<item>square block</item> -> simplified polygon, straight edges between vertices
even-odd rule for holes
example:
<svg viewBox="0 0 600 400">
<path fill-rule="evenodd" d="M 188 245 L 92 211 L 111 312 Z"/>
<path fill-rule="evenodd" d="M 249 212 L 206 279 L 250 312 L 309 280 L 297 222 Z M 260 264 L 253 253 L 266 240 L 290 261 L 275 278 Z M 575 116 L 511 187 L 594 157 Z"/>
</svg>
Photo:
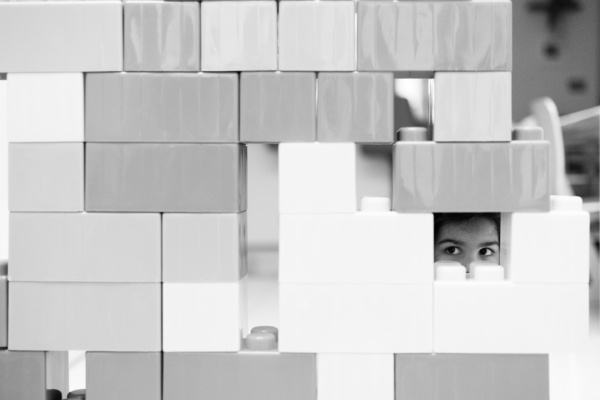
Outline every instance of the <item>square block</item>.
<svg viewBox="0 0 600 400">
<path fill-rule="evenodd" d="M 274 72 L 241 73 L 241 130 L 240 134 L 242 142 L 250 143 L 252 142 L 265 143 L 316 141 L 316 74 L 311 72 L 292 72 L 286 73 Z"/>
<path fill-rule="evenodd" d="M 224 283 L 163 283 L 163 352 L 207 352 L 228 351 L 235 352 L 240 350 L 242 334 L 246 329 L 247 322 L 245 281 Z"/>
<path fill-rule="evenodd" d="M 589 325 L 589 290 L 587 284 L 515 284 L 508 282 L 494 283 L 467 281 L 468 282 L 434 283 L 434 353 L 521 353 L 530 354 L 581 351 L 587 348 Z"/>
<path fill-rule="evenodd" d="M 434 242 L 432 213 L 414 214 L 401 214 L 393 212 L 360 212 L 353 214 L 280 214 L 279 281 L 289 283 L 433 283 L 433 242 Z"/>
<path fill-rule="evenodd" d="M 203 71 L 272 71 L 277 70 L 277 1 L 236 1 L 232 2 L 224 1 L 207 1 L 201 3 L 201 55 Z"/>
<path fill-rule="evenodd" d="M 11 213 L 9 217 L 10 227 L 10 281 L 51 282 L 161 282 L 161 220 L 159 214 L 61 213 Z"/>
<path fill-rule="evenodd" d="M 284 1 L 279 4 L 279 69 L 283 71 L 287 70 L 322 71 L 351 71 L 355 69 L 355 7 L 353 1 Z"/>
<path fill-rule="evenodd" d="M 239 139 L 238 118 L 239 101 L 238 96 L 239 87 L 237 74 L 169 73 L 116 73 L 112 74 L 86 74 L 86 142 L 192 142 L 215 143 L 237 143 Z"/>
<path fill-rule="evenodd" d="M 295 284 L 281 283 L 280 288 L 280 314 L 279 349 L 283 352 L 366 353 L 415 353 L 432 351 L 433 323 L 433 284 Z"/>
<path fill-rule="evenodd" d="M 512 129 L 511 72 L 469 72 L 446 73 L 435 73 L 434 125 L 433 139 L 438 142 L 507 142 L 511 140 Z"/>
<path fill-rule="evenodd" d="M 123 18 L 122 3 L 118 1 L 93 2 L 81 1 L 72 2 L 5 2 L 0 4 L 0 37 L 4 39 L 0 43 L 0 72 L 56 72 L 121 71 L 123 66 Z"/>
<path fill-rule="evenodd" d="M 161 351 L 161 284 L 151 283 L 63 283 L 9 282 L 9 350 L 63 350 L 114 351 Z"/>
<path fill-rule="evenodd" d="M 83 211 L 84 207 L 84 143 L 9 143 L 9 211 Z"/>
<path fill-rule="evenodd" d="M 8 100 L 7 121 L 8 138 L 10 142 L 82 142 L 84 138 L 84 96 L 83 73 L 9 73 L 7 79 Z"/>
<path fill-rule="evenodd" d="M 240 212 L 246 210 L 246 146 L 230 144 L 149 144 L 87 143 L 86 148 L 86 210 L 91 211 L 144 212 Z"/>
<path fill-rule="evenodd" d="M 8 292 L 7 269 L 7 265 L 8 265 L 6 261 L 0 261 L 0 348 L 6 348 L 8 344 Z"/>
<path fill-rule="evenodd" d="M 356 209 L 356 145 L 352 143 L 284 143 L 279 145 L 279 213 L 354 213 Z"/>
<path fill-rule="evenodd" d="M 46 400 L 46 364 L 44 352 L 25 352 L 0 350 L 0 398 L 5 399 L 19 399 Z"/>
<path fill-rule="evenodd" d="M 196 2 L 124 2 L 124 71 L 200 71 L 200 4 Z"/>
</svg>

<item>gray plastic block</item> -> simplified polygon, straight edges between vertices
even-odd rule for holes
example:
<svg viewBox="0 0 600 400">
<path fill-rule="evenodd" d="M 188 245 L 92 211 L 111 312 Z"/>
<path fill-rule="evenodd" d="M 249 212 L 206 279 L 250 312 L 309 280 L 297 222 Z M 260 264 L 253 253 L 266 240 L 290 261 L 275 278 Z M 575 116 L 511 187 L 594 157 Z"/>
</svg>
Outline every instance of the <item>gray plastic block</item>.
<svg viewBox="0 0 600 400">
<path fill-rule="evenodd" d="M 311 142 L 316 141 L 316 74 L 311 72 L 249 72 L 241 74 L 241 97 L 240 136 L 242 142 L 260 142 L 264 143 L 295 142 Z"/>
<path fill-rule="evenodd" d="M 162 400 L 162 353 L 158 352 L 144 353 L 126 353 L 88 352 L 86 356 L 86 400 L 117 400 L 121 399 L 134 400 Z"/>
<path fill-rule="evenodd" d="M 83 211 L 84 205 L 84 143 L 9 143 L 9 210 L 14 211 Z"/>
<path fill-rule="evenodd" d="M 9 217 L 9 249 L 11 260 L 10 281 L 65 282 L 161 282 L 161 214 L 85 213 L 11 213 Z"/>
<path fill-rule="evenodd" d="M 110 74 L 86 74 L 85 131 L 86 142 L 192 142 L 215 143 L 235 143 L 239 142 L 238 123 L 238 75 L 233 73 L 214 74 L 194 73 L 112 73 Z"/>
<path fill-rule="evenodd" d="M 164 383 L 163 400 L 211 399 L 216 400 L 316 400 L 316 354 L 282 354 L 270 351 L 264 352 L 217 353 L 164 353 Z"/>
<path fill-rule="evenodd" d="M 246 146 L 229 144 L 111 144 L 90 143 L 86 145 L 86 210 L 90 211 L 151 212 L 240 212 L 246 210 Z"/>
<path fill-rule="evenodd" d="M 515 141 L 506 143 L 445 143 L 423 142 L 399 142 L 393 145 L 393 209 L 400 212 L 505 212 L 528 211 L 550 211 L 549 160 L 549 144 L 545 141 Z"/>
<path fill-rule="evenodd" d="M 395 354 L 396 400 L 501 400 L 512 399 L 549 400 L 549 367 L 547 355 L 501 355 L 479 354 L 475 355 L 455 354 L 442 355 L 436 354 L 411 355 L 405 354 Z"/>
<path fill-rule="evenodd" d="M 125 2 L 124 7 L 124 71 L 200 71 L 200 4 L 196 2 Z"/>
<path fill-rule="evenodd" d="M 191 214 L 163 214 L 162 246 L 163 252 L 163 282 L 236 282 L 246 275 L 247 263 L 246 213 Z"/>
<path fill-rule="evenodd" d="M 0 260 L 0 348 L 6 348 L 8 344 L 8 293 L 7 270 L 7 262 L 3 260 Z"/>
<path fill-rule="evenodd" d="M 318 95 L 318 141 L 327 142 L 390 143 L 394 142 L 395 133 L 394 128 L 394 76 L 390 73 L 320 73 L 318 77 L 319 88 Z"/>
<path fill-rule="evenodd" d="M 9 348 L 16 350 L 79 350 L 102 351 L 161 351 L 161 284 L 149 283 L 61 283 L 9 282 Z"/>
<path fill-rule="evenodd" d="M 45 353 L 40 351 L 32 352 L 10 351 L 2 350 L 0 353 L 0 399 L 16 399 L 39 400 L 46 400 L 46 366 Z"/>
</svg>

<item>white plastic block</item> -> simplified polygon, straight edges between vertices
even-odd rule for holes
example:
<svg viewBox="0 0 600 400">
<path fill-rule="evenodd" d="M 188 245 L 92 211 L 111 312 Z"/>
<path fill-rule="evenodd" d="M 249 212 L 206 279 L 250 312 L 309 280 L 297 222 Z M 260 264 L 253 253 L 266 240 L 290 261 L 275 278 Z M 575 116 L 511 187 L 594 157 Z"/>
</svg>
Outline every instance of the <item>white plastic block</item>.
<svg viewBox="0 0 600 400">
<path fill-rule="evenodd" d="M 479 281 L 485 281 L 490 282 L 503 281 L 505 277 L 504 267 L 493 262 L 471 262 L 469 269 L 472 279 Z"/>
<path fill-rule="evenodd" d="M 467 278 L 467 274 L 466 267 L 457 262 L 453 261 L 438 261 L 434 263 L 435 273 L 435 281 L 465 281 Z"/>
<path fill-rule="evenodd" d="M 511 72 L 440 72 L 435 74 L 434 126 L 433 139 L 438 142 L 507 142 L 511 140 L 512 124 L 511 87 Z"/>
<path fill-rule="evenodd" d="M 582 210 L 580 198 L 573 196 L 551 196 L 551 211 L 547 213 L 510 213 L 502 214 L 501 223 L 501 262 L 506 268 L 507 278 L 513 282 L 528 283 L 589 283 L 589 214 Z"/>
<path fill-rule="evenodd" d="M 202 71 L 270 71 L 277 70 L 277 1 L 271 1 L 207 1 L 201 3 L 201 59 Z"/>
<path fill-rule="evenodd" d="M 434 353 L 489 353 L 500 354 L 507 353 L 524 354 L 581 351 L 586 349 L 588 338 L 589 321 L 588 284 L 516 284 L 509 282 L 486 282 L 468 281 L 463 283 L 455 282 L 451 283 L 435 282 L 434 287 Z"/>
<path fill-rule="evenodd" d="M 432 352 L 433 321 L 433 284 L 294 284 L 280 283 L 279 332 L 279 348 L 280 352 L 321 353 L 427 353 Z"/>
<path fill-rule="evenodd" d="M 284 1 L 279 4 L 279 70 L 338 71 L 351 71 L 355 69 L 355 8 L 353 1 Z"/>
<path fill-rule="evenodd" d="M 243 333 L 246 329 L 246 298 L 245 281 L 230 283 L 163 283 L 163 352 L 234 352 L 240 350 Z"/>
<path fill-rule="evenodd" d="M 356 196 L 356 145 L 352 143 L 281 143 L 279 147 L 279 213 L 353 213 L 357 211 Z"/>
<path fill-rule="evenodd" d="M 84 142 L 84 86 L 82 73 L 11 73 L 7 75 L 8 89 L 8 109 L 7 113 L 8 136 L 9 142 Z"/>
<path fill-rule="evenodd" d="M 391 199 L 388 197 L 373 197 L 363 196 L 361 199 L 361 212 L 387 212 L 391 211 Z"/>
<path fill-rule="evenodd" d="M 394 354 L 336 354 L 324 353 L 317 355 L 317 391 L 319 400 L 394 400 L 394 386 L 395 382 L 394 369 Z"/>
<path fill-rule="evenodd" d="M 380 213 L 360 212 L 352 214 L 280 214 L 280 249 L 279 276 L 280 282 L 295 283 L 433 283 L 433 217 L 432 213 L 412 214 L 403 214 L 389 211 Z"/>
</svg>

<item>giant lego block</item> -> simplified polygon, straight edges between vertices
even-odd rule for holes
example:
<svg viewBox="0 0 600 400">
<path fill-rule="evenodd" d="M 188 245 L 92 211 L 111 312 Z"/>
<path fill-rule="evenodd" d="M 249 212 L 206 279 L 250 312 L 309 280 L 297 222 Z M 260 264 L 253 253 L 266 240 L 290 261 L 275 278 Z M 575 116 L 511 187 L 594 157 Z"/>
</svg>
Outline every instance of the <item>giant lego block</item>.
<svg viewBox="0 0 600 400">
<path fill-rule="evenodd" d="M 161 284 L 155 283 L 71 283 L 9 282 L 9 350 L 78 350 L 101 351 L 161 351 Z"/>
<path fill-rule="evenodd" d="M 355 7 L 353 1 L 284 1 L 279 4 L 279 69 L 283 71 L 287 70 L 322 71 L 351 71 L 355 69 Z"/>
<path fill-rule="evenodd" d="M 86 148 L 86 211 L 96 211 L 141 212 L 145 211 L 168 212 L 240 212 L 246 210 L 246 147 L 242 145 L 226 144 L 137 144 L 87 143 Z"/>
<path fill-rule="evenodd" d="M 281 283 L 280 288 L 280 315 L 279 349 L 283 352 L 368 353 L 415 353 L 432 351 L 433 321 L 433 284 L 297 284 Z"/>
<path fill-rule="evenodd" d="M 271 142 L 275 143 L 284 142 L 311 142 L 316 140 L 316 74 L 312 72 L 246 72 L 241 74 L 240 138 L 242 142 Z"/>
<path fill-rule="evenodd" d="M 7 130 L 9 142 L 82 142 L 84 138 L 84 96 L 83 73 L 10 73 L 7 78 L 8 90 Z"/>
<path fill-rule="evenodd" d="M 586 349 L 588 338 L 588 291 L 588 284 L 516 284 L 509 282 L 435 282 L 434 287 L 434 353 L 523 353 L 530 354 L 579 351 Z"/>
<path fill-rule="evenodd" d="M 434 119 L 433 139 L 437 142 L 507 142 L 511 140 L 512 127 L 511 72 L 441 72 L 435 74 Z"/>
<path fill-rule="evenodd" d="M 107 400 L 124 398 L 130 400 L 162 400 L 162 352 L 137 353 L 119 352 L 112 353 L 104 352 L 86 352 L 86 399 L 93 400 Z"/>
<path fill-rule="evenodd" d="M 89 213 L 11 213 L 9 217 L 9 248 L 11 260 L 10 281 L 56 282 L 161 282 L 161 220 L 159 214 Z"/>
<path fill-rule="evenodd" d="M 9 143 L 9 211 L 73 211 L 83 211 L 84 207 L 84 143 Z"/>
<path fill-rule="evenodd" d="M 356 209 L 356 145 L 352 143 L 281 143 L 279 147 L 279 213 L 354 213 Z"/>
<path fill-rule="evenodd" d="M 550 206 L 549 163 L 549 146 L 547 141 L 519 141 L 505 143 L 445 143 L 423 142 L 396 142 L 393 151 L 393 209 L 402 212 L 487 212 L 548 211 Z"/>
<path fill-rule="evenodd" d="M 8 265 L 6 261 L 0 261 L 0 348 L 6 348 L 8 344 L 8 292 L 7 269 Z"/>
<path fill-rule="evenodd" d="M 122 2 L 118 1 L 95 2 L 81 1 L 72 2 L 5 2 L 0 4 L 0 70 L 4 72 L 56 72 L 121 71 L 123 66 Z"/>
<path fill-rule="evenodd" d="M 238 124 L 238 74 L 168 73 L 133 73 L 95 74 L 86 74 L 86 142 L 174 142 L 235 143 L 239 141 Z"/>
<path fill-rule="evenodd" d="M 249 1 L 237 2 L 216 1 L 201 2 L 201 62 L 203 71 L 272 71 L 277 70 L 277 1 Z"/>
<path fill-rule="evenodd" d="M 393 143 L 395 139 L 394 120 L 394 81 L 392 73 L 319 73 L 318 129 L 317 133 L 319 141 L 329 142 Z"/>
<path fill-rule="evenodd" d="M 200 71 L 200 4 L 196 2 L 124 2 L 124 71 Z"/>
</svg>

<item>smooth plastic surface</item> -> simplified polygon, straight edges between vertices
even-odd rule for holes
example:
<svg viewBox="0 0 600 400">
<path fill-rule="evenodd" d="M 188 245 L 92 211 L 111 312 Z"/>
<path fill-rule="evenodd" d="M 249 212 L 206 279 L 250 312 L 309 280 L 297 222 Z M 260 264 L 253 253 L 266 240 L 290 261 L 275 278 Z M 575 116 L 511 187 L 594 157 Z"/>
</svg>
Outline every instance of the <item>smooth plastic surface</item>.
<svg viewBox="0 0 600 400">
<path fill-rule="evenodd" d="M 0 349 L 7 347 L 8 343 L 8 291 L 7 268 L 8 263 L 2 259 L 0 262 Z"/>
<path fill-rule="evenodd" d="M 253 332 L 248 334 L 244 340 L 244 349 L 252 351 L 268 351 L 277 349 L 277 338 L 274 333 L 268 332 Z"/>
<path fill-rule="evenodd" d="M 427 141 L 427 136 L 428 132 L 427 128 L 423 127 L 402 127 L 397 131 L 398 135 L 397 141 L 416 141 L 418 142 L 423 141 Z"/>
<path fill-rule="evenodd" d="M 46 367 L 46 388 L 58 390 L 62 393 L 68 393 L 69 389 L 69 355 L 67 351 L 45 351 Z"/>
<path fill-rule="evenodd" d="M 465 281 L 467 278 L 467 274 L 466 267 L 457 262 L 449 261 L 438 261 L 434 263 L 435 273 L 435 281 Z"/>
<path fill-rule="evenodd" d="M 544 140 L 544 132 L 543 128 L 536 126 L 519 126 L 514 128 L 512 136 L 512 140 Z"/>
<path fill-rule="evenodd" d="M 504 267 L 495 263 L 491 262 L 472 262 L 469 267 L 469 273 L 474 281 L 494 282 L 503 281 L 505 278 L 505 271 Z"/>
<path fill-rule="evenodd" d="M 19 399 L 46 400 L 46 374 L 45 353 L 40 351 L 35 352 L 29 351 L 28 352 L 0 350 L 0 398 L 5 399 Z"/>
<path fill-rule="evenodd" d="M 374 212 L 378 213 L 385 212 L 391 212 L 391 199 L 388 197 L 375 197 L 363 196 L 361 199 L 361 206 L 360 208 L 361 212 Z"/>
</svg>

